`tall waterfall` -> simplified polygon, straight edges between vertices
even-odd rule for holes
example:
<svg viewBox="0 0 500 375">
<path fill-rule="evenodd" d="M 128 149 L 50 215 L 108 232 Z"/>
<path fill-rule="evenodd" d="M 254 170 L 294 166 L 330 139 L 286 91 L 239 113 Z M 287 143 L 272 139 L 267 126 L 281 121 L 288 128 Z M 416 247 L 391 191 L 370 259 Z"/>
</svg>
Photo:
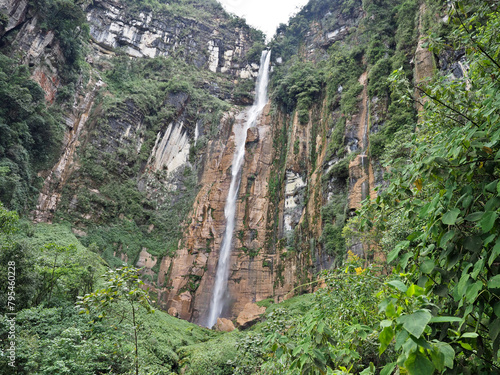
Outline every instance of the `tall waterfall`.
<svg viewBox="0 0 500 375">
<path fill-rule="evenodd" d="M 247 117 L 247 121 L 241 126 L 234 126 L 235 140 L 235 150 L 232 163 L 232 177 L 225 207 L 226 226 L 219 256 L 214 287 L 209 310 L 207 323 L 207 327 L 212 327 L 216 322 L 222 311 L 225 300 L 229 270 L 229 265 L 235 221 L 236 204 L 241 178 L 241 168 L 244 160 L 247 131 L 249 128 L 254 127 L 259 116 L 262 112 L 267 102 L 267 91 L 269 79 L 269 70 L 271 51 L 263 51 L 261 56 L 260 67 L 256 84 L 256 92 L 253 106 L 248 110 Z"/>
</svg>

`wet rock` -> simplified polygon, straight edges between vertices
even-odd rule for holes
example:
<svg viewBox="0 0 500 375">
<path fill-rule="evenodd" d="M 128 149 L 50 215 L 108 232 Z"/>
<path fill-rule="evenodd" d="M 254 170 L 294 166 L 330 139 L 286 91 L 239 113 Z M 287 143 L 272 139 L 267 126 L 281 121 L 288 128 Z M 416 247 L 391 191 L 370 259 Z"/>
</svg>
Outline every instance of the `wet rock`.
<svg viewBox="0 0 500 375">
<path fill-rule="evenodd" d="M 259 133 L 257 128 L 249 128 L 247 131 L 246 143 L 248 144 L 250 143 L 254 143 L 259 141 Z"/>
</svg>

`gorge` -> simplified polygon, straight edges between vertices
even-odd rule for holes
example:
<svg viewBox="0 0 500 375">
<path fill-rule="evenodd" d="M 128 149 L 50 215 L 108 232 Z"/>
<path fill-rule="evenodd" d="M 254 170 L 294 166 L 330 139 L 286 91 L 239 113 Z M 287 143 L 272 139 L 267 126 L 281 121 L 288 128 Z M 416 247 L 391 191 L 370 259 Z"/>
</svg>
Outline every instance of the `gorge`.
<svg viewBox="0 0 500 375">
<path fill-rule="evenodd" d="M 371 0 L 311 0 L 267 41 L 263 33 L 225 10 L 216 0 L 0 0 L 0 264 L 16 263 L 17 373 L 29 374 L 75 373 L 80 374 L 204 374 L 422 374 L 496 371 L 500 334 L 499 276 L 500 156 L 498 54 L 500 20 L 497 1 Z M 0 311 L 7 320 L 8 289 L 0 297 Z M 9 331 L 0 327 L 1 347 L 4 351 Z"/>
</svg>

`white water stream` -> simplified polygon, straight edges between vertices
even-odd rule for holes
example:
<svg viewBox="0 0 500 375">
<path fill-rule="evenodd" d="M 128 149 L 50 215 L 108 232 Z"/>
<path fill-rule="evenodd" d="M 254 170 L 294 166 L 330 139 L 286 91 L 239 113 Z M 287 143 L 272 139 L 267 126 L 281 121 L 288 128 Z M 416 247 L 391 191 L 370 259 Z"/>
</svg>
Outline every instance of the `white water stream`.
<svg viewBox="0 0 500 375">
<path fill-rule="evenodd" d="M 229 272 L 229 262 L 231 253 L 233 234 L 235 226 L 235 220 L 236 204 L 241 178 L 241 168 L 244 160 L 247 131 L 249 128 L 254 127 L 259 116 L 262 112 L 267 102 L 267 91 L 269 79 L 269 68 L 271 51 L 263 51 L 261 56 L 260 67 L 256 84 L 254 103 L 247 113 L 247 121 L 241 126 L 235 125 L 233 129 L 235 134 L 235 150 L 231 169 L 232 173 L 232 177 L 225 207 L 226 227 L 220 251 L 215 280 L 206 326 L 210 328 L 216 323 L 222 312 L 226 296 L 228 276 Z"/>
</svg>

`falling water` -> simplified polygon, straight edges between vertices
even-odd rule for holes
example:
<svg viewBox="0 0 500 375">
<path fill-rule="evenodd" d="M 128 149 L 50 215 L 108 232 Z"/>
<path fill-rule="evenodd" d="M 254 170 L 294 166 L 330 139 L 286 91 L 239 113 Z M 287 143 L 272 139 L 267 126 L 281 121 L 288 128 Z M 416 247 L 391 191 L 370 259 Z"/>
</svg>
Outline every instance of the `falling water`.
<svg viewBox="0 0 500 375">
<path fill-rule="evenodd" d="M 240 170 L 244 160 L 246 136 L 248 129 L 255 126 L 258 117 L 263 110 L 267 102 L 267 89 L 269 78 L 270 51 L 263 51 L 261 58 L 260 67 L 256 84 L 256 92 L 253 106 L 248 110 L 246 123 L 239 129 L 234 129 L 235 137 L 235 150 L 231 169 L 232 171 L 232 177 L 225 207 L 226 226 L 223 240 L 221 246 L 212 297 L 208 314 L 207 327 L 212 327 L 216 322 L 222 312 L 229 271 L 229 263 L 233 234 L 235 226 L 235 219 L 236 203 L 241 177 Z"/>
</svg>

